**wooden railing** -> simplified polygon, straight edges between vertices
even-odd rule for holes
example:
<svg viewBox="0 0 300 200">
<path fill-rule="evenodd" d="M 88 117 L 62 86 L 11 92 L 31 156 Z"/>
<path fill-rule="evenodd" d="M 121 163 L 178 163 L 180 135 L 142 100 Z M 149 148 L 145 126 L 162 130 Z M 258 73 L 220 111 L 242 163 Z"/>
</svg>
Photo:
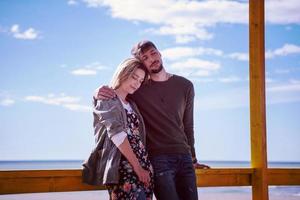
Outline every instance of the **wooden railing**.
<svg viewBox="0 0 300 200">
<path fill-rule="evenodd" d="M 97 187 L 83 184 L 81 180 L 81 170 L 24 170 L 20 171 L 0 171 L 0 194 L 34 193 L 39 192 L 52 192 L 75 191 L 98 190 L 104 190 L 106 187 Z M 256 171 L 250 168 L 234 168 L 232 169 L 222 168 L 214 169 L 196 170 L 197 180 L 197 187 L 238 186 L 252 186 L 252 181 Z M 300 185 L 300 168 L 298 169 L 268 169 L 268 185 Z"/>
</svg>

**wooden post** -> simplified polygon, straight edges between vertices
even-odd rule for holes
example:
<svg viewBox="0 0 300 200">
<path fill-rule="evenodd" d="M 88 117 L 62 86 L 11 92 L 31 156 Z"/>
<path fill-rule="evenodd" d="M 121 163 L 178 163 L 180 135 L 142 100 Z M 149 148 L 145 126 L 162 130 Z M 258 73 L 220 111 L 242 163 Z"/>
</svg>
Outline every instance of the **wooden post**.
<svg viewBox="0 0 300 200">
<path fill-rule="evenodd" d="M 254 170 L 254 174 L 252 178 L 252 200 L 268 200 L 268 186 L 267 173 L 268 175 L 267 166 L 267 158 L 266 135 L 266 116 L 265 93 L 265 57 L 264 34 L 264 0 L 249 0 L 249 9 L 250 43 L 249 47 L 250 57 L 250 121 L 251 143 L 251 165 Z"/>
</svg>

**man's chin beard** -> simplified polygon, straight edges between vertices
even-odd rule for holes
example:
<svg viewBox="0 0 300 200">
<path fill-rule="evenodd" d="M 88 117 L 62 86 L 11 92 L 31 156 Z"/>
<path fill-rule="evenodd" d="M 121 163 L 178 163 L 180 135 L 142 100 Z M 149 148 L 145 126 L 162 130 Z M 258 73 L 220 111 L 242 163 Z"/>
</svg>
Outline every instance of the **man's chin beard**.
<svg viewBox="0 0 300 200">
<path fill-rule="evenodd" d="M 161 70 L 162 72 L 163 67 L 161 64 L 158 69 L 155 69 L 151 70 L 151 74 L 156 74 L 160 72 Z"/>
</svg>

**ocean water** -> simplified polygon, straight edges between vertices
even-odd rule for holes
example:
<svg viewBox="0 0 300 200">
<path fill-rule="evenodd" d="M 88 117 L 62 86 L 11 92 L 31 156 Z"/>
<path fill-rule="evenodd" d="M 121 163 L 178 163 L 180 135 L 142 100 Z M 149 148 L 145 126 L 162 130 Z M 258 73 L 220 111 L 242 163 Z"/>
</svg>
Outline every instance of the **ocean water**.
<svg viewBox="0 0 300 200">
<path fill-rule="evenodd" d="M 34 170 L 43 169 L 41 170 L 50 169 L 52 170 L 57 169 L 81 169 L 82 167 L 83 160 L 49 160 L 47 161 L 0 161 L 0 171 L 13 170 Z M 251 194 L 251 186 L 244 186 L 242 187 L 204 187 L 198 188 L 198 193 L 201 194 L 217 193 L 228 194 Z M 269 193 L 274 196 L 292 196 L 300 200 L 300 186 L 269 186 Z M 204 163 L 214 168 L 245 168 L 250 167 L 250 162 L 244 161 L 203 161 L 200 163 Z M 300 162 L 270 162 L 268 164 L 269 168 L 300 168 Z"/>
<path fill-rule="evenodd" d="M 26 170 L 49 169 L 81 169 L 82 167 L 83 160 L 31 160 L 5 161 L 1 161 L 0 159 L 0 170 Z M 249 168 L 250 166 L 250 162 L 248 161 L 201 161 L 201 163 L 206 164 L 213 168 Z M 300 162 L 269 162 L 268 165 L 269 168 L 300 168 Z"/>
</svg>

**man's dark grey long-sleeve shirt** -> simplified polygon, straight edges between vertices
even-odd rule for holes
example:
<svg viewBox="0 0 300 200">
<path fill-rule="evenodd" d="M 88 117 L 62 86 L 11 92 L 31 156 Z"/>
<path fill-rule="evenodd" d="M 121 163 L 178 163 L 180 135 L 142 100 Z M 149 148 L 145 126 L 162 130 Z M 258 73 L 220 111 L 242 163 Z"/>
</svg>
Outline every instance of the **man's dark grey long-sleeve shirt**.
<svg viewBox="0 0 300 200">
<path fill-rule="evenodd" d="M 166 81 L 160 82 L 150 80 L 149 82 L 141 86 L 140 89 L 130 96 L 138 106 L 139 109 L 144 119 L 147 135 L 147 149 L 150 156 L 153 155 L 190 153 L 195 157 L 194 139 L 193 116 L 194 90 L 192 82 L 180 76 L 174 75 Z"/>
</svg>

